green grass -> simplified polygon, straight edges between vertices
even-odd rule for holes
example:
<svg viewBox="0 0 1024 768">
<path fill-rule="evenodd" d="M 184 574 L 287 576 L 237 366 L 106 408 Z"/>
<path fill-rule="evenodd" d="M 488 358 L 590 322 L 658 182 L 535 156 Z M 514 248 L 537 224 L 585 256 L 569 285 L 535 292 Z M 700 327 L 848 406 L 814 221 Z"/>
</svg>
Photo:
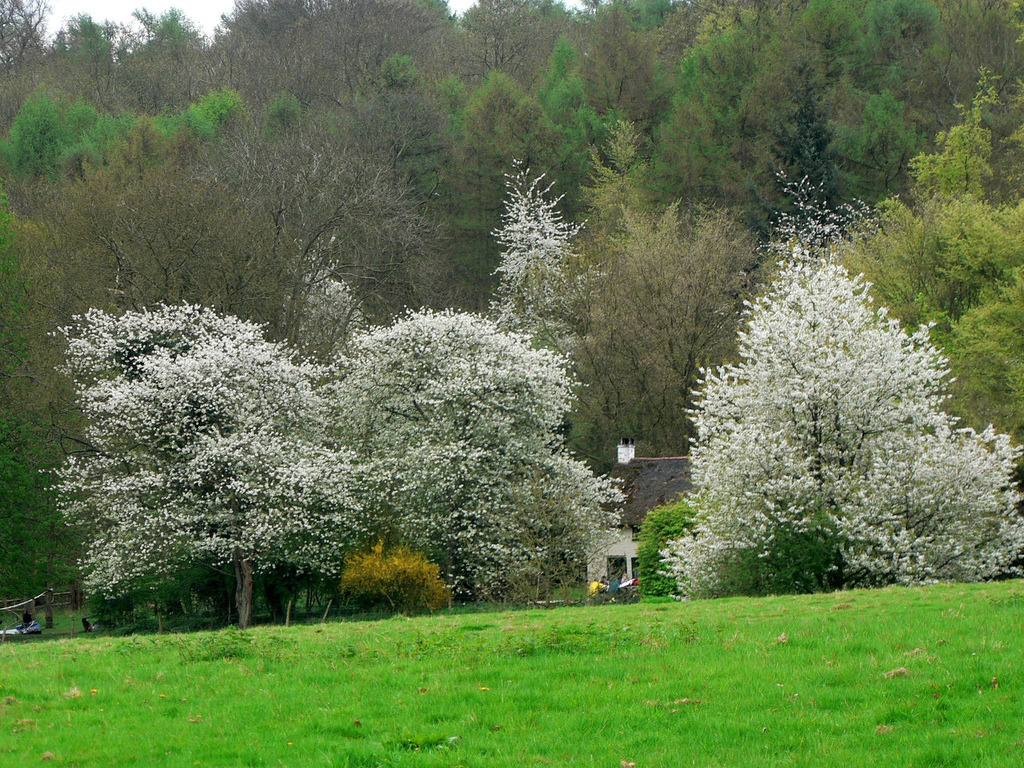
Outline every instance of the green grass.
<svg viewBox="0 0 1024 768">
<path fill-rule="evenodd" d="M 75 637 L 82 632 L 81 616 L 90 614 L 81 610 L 73 612 L 69 610 L 54 609 L 54 627 L 50 630 L 44 630 L 44 634 L 19 636 L 13 639 L 10 635 L 4 638 L 5 642 L 17 642 L 22 643 L 45 642 L 56 636 L 71 636 L 73 630 Z M 12 629 L 21 622 L 21 609 L 14 612 L 9 611 L 0 613 L 0 620 L 3 629 Z M 45 625 L 45 611 L 43 606 L 31 609 L 32 615 L 41 625 Z M 0 660 L 4 659 L 0 655 Z"/>
<path fill-rule="evenodd" d="M 849 592 L 817 596 L 593 607 L 388 620 L 127 638 L 84 636 L 47 642 L 8 644 L 0 649 L 0 761 L 37 763 L 49 751 L 53 764 L 87 766 L 465 766 L 637 766 L 1022 766 L 1024 760 L 1024 581 L 995 584 Z"/>
</svg>

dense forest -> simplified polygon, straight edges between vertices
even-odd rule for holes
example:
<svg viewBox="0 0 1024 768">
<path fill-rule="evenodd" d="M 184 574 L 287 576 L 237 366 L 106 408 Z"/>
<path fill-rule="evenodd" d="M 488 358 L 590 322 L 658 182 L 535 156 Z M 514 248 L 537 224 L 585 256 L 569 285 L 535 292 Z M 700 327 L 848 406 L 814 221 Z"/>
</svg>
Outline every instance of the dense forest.
<svg viewBox="0 0 1024 768">
<path fill-rule="evenodd" d="M 972 427 L 993 423 L 1019 441 L 1024 433 L 1024 199 L 1024 9 L 1014 0 L 596 0 L 577 10 L 551 0 L 483 0 L 459 17 L 441 0 L 239 0 L 211 38 L 180 13 L 137 13 L 131 26 L 80 15 L 60 27 L 41 0 L 0 0 L 0 468 L 0 597 L 73 580 L 80 544 L 56 508 L 49 473 L 70 454 L 87 449 L 67 381 L 55 370 L 64 352 L 55 332 L 92 307 L 117 313 L 165 304 L 198 304 L 265 325 L 270 338 L 289 342 L 313 358 L 328 358 L 359 329 L 392 320 L 409 308 L 455 308 L 493 314 L 509 240 L 500 236 L 510 189 L 534 180 L 572 254 L 572 269 L 600 279 L 564 280 L 559 303 L 534 317 L 534 339 L 569 356 L 579 385 L 576 409 L 563 428 L 570 446 L 598 470 L 608 469 L 617 437 L 635 435 L 642 455 L 684 454 L 694 432 L 686 412 L 701 369 L 730 359 L 742 307 L 774 267 L 770 240 L 781 215 L 851 206 L 868 212 L 869 225 L 843 251 L 848 266 L 872 280 L 874 298 L 909 326 L 929 322 L 956 378 L 951 409 Z"/>
</svg>

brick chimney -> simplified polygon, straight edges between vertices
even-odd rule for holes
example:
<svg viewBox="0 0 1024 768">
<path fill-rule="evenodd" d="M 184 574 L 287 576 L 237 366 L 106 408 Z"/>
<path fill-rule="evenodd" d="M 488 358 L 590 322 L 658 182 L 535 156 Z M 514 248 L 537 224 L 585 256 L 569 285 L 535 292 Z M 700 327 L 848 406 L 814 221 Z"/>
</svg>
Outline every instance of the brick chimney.
<svg viewBox="0 0 1024 768">
<path fill-rule="evenodd" d="M 635 457 L 635 440 L 632 438 L 622 438 L 618 446 L 618 451 L 617 456 L 618 464 L 627 464 Z"/>
</svg>

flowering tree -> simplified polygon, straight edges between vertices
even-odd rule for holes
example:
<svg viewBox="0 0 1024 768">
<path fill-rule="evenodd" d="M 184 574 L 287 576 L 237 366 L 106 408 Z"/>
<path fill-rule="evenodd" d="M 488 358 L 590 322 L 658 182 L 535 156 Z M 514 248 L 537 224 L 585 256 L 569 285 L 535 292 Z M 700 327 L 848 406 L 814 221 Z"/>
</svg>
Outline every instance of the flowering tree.
<svg viewBox="0 0 1024 768">
<path fill-rule="evenodd" d="M 526 336 L 501 331 L 494 323 L 476 316 L 449 311 L 412 313 L 391 326 L 372 330 L 354 338 L 335 401 L 348 443 L 357 448 L 368 478 L 374 478 L 375 492 L 367 507 L 379 513 L 372 521 L 383 534 L 436 556 L 449 583 L 461 594 L 482 594 L 506 588 L 511 578 L 557 548 L 556 557 L 580 560 L 611 523 L 607 506 L 618 497 L 616 490 L 566 453 L 559 429 L 571 402 L 572 381 L 560 356 L 548 350 L 534 349 Z"/>
<path fill-rule="evenodd" d="M 258 325 L 193 306 L 178 306 L 114 316 L 94 309 L 62 331 L 68 342 L 64 371 L 71 377 L 88 426 L 84 438 L 89 448 L 70 457 L 60 473 L 63 506 L 92 536 L 86 556 L 92 587 L 112 595 L 190 560 L 234 563 L 239 627 L 251 622 L 254 569 L 286 564 L 328 572 L 337 571 L 344 545 L 359 536 L 359 505 L 351 492 L 354 477 L 349 454 L 326 439 L 324 406 L 317 388 L 324 371 L 294 359 L 284 346 L 266 341 Z"/>
<path fill-rule="evenodd" d="M 340 352 L 351 335 L 366 325 L 366 319 L 360 301 L 348 283 L 334 277 L 326 270 L 315 278 L 309 278 L 301 307 L 292 312 L 290 307 L 286 307 L 286 314 L 292 314 L 289 325 L 298 330 L 293 335 L 297 347 L 305 354 L 313 356 L 317 359 L 329 359 Z"/>
<path fill-rule="evenodd" d="M 909 335 L 867 296 L 869 285 L 832 261 L 797 254 L 785 262 L 769 292 L 748 307 L 746 327 L 739 335 L 739 362 L 707 373 L 694 416 L 698 433 L 691 455 L 694 479 L 700 490 L 694 501 L 700 520 L 694 536 L 669 543 L 671 566 L 686 594 L 695 595 L 742 591 L 800 591 L 861 585 L 983 579 L 1005 571 L 1024 548 L 1024 526 L 1017 507 L 1021 497 L 1011 478 L 1018 452 L 1005 435 L 960 428 L 944 411 L 946 362 L 929 342 L 927 327 Z"/>
<path fill-rule="evenodd" d="M 529 169 L 516 162 L 514 171 L 506 180 L 507 194 L 502 227 L 494 233 L 502 249 L 500 266 L 496 270 L 500 278 L 493 309 L 500 325 L 518 331 L 540 332 L 550 337 L 562 337 L 565 332 L 564 314 L 573 280 L 570 268 L 572 241 L 583 226 L 565 222 L 557 209 L 561 198 L 547 199 L 552 185 L 544 185 L 544 176 L 531 179 Z"/>
</svg>

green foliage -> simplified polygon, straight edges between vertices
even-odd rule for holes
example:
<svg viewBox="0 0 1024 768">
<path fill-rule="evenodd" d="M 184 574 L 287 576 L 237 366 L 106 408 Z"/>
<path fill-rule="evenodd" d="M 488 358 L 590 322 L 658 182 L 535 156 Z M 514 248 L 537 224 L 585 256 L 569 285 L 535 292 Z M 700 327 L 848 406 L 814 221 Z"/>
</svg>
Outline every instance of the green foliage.
<svg viewBox="0 0 1024 768">
<path fill-rule="evenodd" d="M 675 74 L 676 87 L 668 117 L 658 129 L 655 170 L 662 199 L 716 200 L 744 207 L 754 227 L 765 229 L 781 201 L 774 175 L 781 165 L 793 179 L 809 178 L 828 187 L 824 196 L 830 203 L 856 195 L 871 202 L 902 187 L 909 159 L 920 149 L 922 134 L 936 130 L 934 116 L 944 113 L 921 111 L 922 91 L 912 86 L 929 73 L 922 52 L 935 44 L 940 21 L 934 5 L 926 0 L 816 0 L 807 3 L 779 4 L 773 9 L 713 18 Z"/>
<path fill-rule="evenodd" d="M 238 92 L 229 88 L 208 92 L 198 101 L 179 114 L 166 113 L 155 118 L 154 123 L 167 137 L 173 136 L 184 130 L 200 140 L 209 141 L 216 138 L 229 128 L 245 118 L 246 110 L 243 100 Z"/>
<path fill-rule="evenodd" d="M 872 74 L 881 81 L 893 81 L 907 72 L 901 59 L 902 49 L 908 45 L 915 45 L 920 48 L 932 41 L 939 32 L 941 23 L 939 11 L 935 4 L 926 0 L 876 0 L 865 4 L 863 16 L 864 21 L 863 34 L 859 42 L 858 58 L 860 64 L 873 70 Z"/>
<path fill-rule="evenodd" d="M 450 122 L 450 128 L 453 140 L 461 141 L 466 109 L 469 97 L 469 88 L 462 80 L 454 76 L 450 76 L 439 82 L 436 87 L 438 97 Z"/>
<path fill-rule="evenodd" d="M 499 225 L 505 194 L 505 174 L 510 171 L 514 158 L 539 175 L 552 169 L 556 137 L 538 102 L 508 76 L 493 70 L 471 94 L 462 113 L 456 112 L 452 127 L 461 128 L 455 150 L 455 164 L 448 170 L 447 182 L 451 190 L 450 222 L 460 235 L 461 252 L 457 255 L 462 267 L 477 285 L 487 285 L 497 261 L 496 249 L 491 234 Z"/>
<path fill-rule="evenodd" d="M 793 109 L 775 130 L 776 156 L 789 179 L 807 181 L 819 203 L 829 208 L 835 208 L 840 200 L 839 177 L 836 157 L 832 147 L 833 133 L 823 106 L 823 87 L 809 65 L 805 63 L 797 66 L 788 86 L 793 103 Z"/>
<path fill-rule="evenodd" d="M 864 100 L 862 118 L 859 123 L 843 125 L 836 136 L 836 152 L 855 168 L 868 169 L 868 173 L 845 172 L 844 182 L 855 196 L 866 199 L 876 199 L 896 192 L 902 187 L 901 182 L 911 159 L 918 151 L 924 140 L 920 132 L 908 123 L 905 117 L 905 104 L 887 89 L 878 94 L 868 94 Z"/>
<path fill-rule="evenodd" d="M 622 120 L 611 125 L 604 149 L 605 160 L 594 150 L 591 178 L 583 193 L 588 210 L 588 221 L 587 234 L 606 247 L 608 241 L 619 233 L 623 225 L 623 218 L 630 213 L 637 214 L 648 212 L 652 207 L 643 183 L 649 164 L 640 157 L 642 138 L 635 124 Z"/>
<path fill-rule="evenodd" d="M 628 5 L 628 9 L 634 29 L 648 31 L 660 27 L 668 16 L 675 10 L 678 4 L 672 0 L 634 0 Z"/>
<path fill-rule="evenodd" d="M 96 180 L 108 181 L 116 186 L 121 187 L 130 181 L 138 181 L 148 172 L 168 159 L 172 142 L 157 126 L 155 120 L 147 117 L 140 117 L 126 134 L 123 141 L 108 154 L 106 166 L 102 175 L 98 176 Z"/>
<path fill-rule="evenodd" d="M 993 423 L 1010 432 L 1019 444 L 1024 437 L 1024 357 L 1021 353 L 1024 337 L 1024 267 L 1016 267 L 1001 285 L 987 291 L 981 302 L 965 314 L 954 327 L 951 346 L 953 362 L 957 375 L 955 389 L 962 411 L 973 415 L 977 424 Z"/>
<path fill-rule="evenodd" d="M 195 112 L 200 118 L 214 127 L 215 131 L 221 129 L 242 118 L 245 113 L 245 105 L 238 91 L 228 88 L 218 90 L 212 91 L 203 96 L 190 110 Z"/>
<path fill-rule="evenodd" d="M 694 513 L 686 499 L 681 499 L 673 503 L 663 505 L 648 512 L 643 522 L 637 551 L 640 573 L 640 590 L 643 597 L 666 596 L 678 593 L 678 587 L 674 579 L 661 573 L 662 559 L 660 552 L 669 540 L 681 538 L 689 533 L 695 524 Z"/>
<path fill-rule="evenodd" d="M 129 115 L 113 116 L 103 114 L 82 100 L 70 104 L 50 99 L 42 90 L 27 100 L 18 113 L 12 125 L 8 141 L 0 144 L 0 151 L 12 172 L 20 175 L 53 176 L 63 169 L 80 172 L 86 160 L 99 164 L 107 152 L 121 141 L 134 121 Z"/>
<path fill-rule="evenodd" d="M 983 72 L 978 92 L 969 108 L 961 108 L 961 123 L 945 131 L 939 133 L 936 141 L 940 151 L 920 154 L 911 161 L 911 168 L 918 185 L 924 193 L 944 195 L 970 194 L 980 197 L 984 195 L 986 185 L 994 174 L 990 162 L 992 154 L 992 132 L 985 124 L 985 112 L 999 101 L 995 87 L 990 82 L 990 77 Z"/>
<path fill-rule="evenodd" d="M 399 54 L 395 54 L 386 58 L 381 65 L 382 85 L 386 88 L 396 89 L 412 87 L 419 82 L 419 74 L 411 56 Z"/>
<path fill-rule="evenodd" d="M 48 476 L 42 472 L 51 458 L 43 445 L 30 413 L 26 413 L 12 394 L 9 384 L 13 376 L 24 370 L 28 339 L 25 329 L 25 315 L 27 308 L 27 287 L 21 271 L 14 233 L 13 218 L 7 208 L 7 199 L 0 185 L 0 597 L 39 592 L 58 577 L 66 577 L 75 564 L 56 562 L 55 554 L 66 537 L 48 493 Z"/>
<path fill-rule="evenodd" d="M 952 324 L 978 303 L 986 289 L 1003 281 L 1011 271 L 1024 263 L 1024 243 L 1020 240 L 1024 221 L 1024 203 L 1013 206 L 996 206 L 969 195 L 962 197 L 939 197 L 923 201 L 914 207 L 892 200 L 882 207 L 881 226 L 878 233 L 858 243 L 847 253 L 847 262 L 854 271 L 864 272 L 873 283 L 875 295 L 901 320 L 912 327 L 927 322 L 937 322 L 937 339 L 941 341 L 949 332 Z"/>
<path fill-rule="evenodd" d="M 143 8 L 134 12 L 133 16 L 142 25 L 146 39 L 145 44 L 147 48 L 163 47 L 168 49 L 179 56 L 191 45 L 195 43 L 199 33 L 195 25 L 179 9 L 171 8 L 161 14 L 152 13 Z"/>
<path fill-rule="evenodd" d="M 681 64 L 675 78 L 676 88 L 667 117 L 658 128 L 655 169 L 661 198 L 665 200 L 676 198 L 741 202 L 749 196 L 749 175 L 755 172 L 765 177 L 761 183 L 767 184 L 767 169 L 775 164 L 769 149 L 773 143 L 769 131 L 773 116 L 779 109 L 776 99 L 763 93 L 763 62 L 759 60 L 760 41 L 755 31 L 741 26 L 722 32 L 692 51 Z"/>
<path fill-rule="evenodd" d="M 193 563 L 164 574 L 148 583 L 140 582 L 137 587 L 123 595 L 111 598 L 96 594 L 89 595 L 84 613 L 103 626 L 105 631 L 126 634 L 156 631 L 161 623 L 165 630 L 182 632 L 223 628 L 237 623 L 237 615 L 233 610 L 235 583 L 234 575 L 213 563 Z M 322 616 L 327 601 L 333 599 L 337 607 L 337 579 L 329 579 L 308 573 L 300 575 L 292 568 L 279 568 L 255 575 L 254 597 L 256 622 L 284 623 L 288 604 L 292 600 L 291 620 L 295 622 Z"/>
<path fill-rule="evenodd" d="M 70 133 L 58 105 L 41 91 L 26 101 L 16 116 L 10 132 L 9 140 L 2 146 L 8 167 L 16 173 L 30 173 L 39 175 L 56 170 L 58 160 L 64 149 L 71 141 Z"/>
<path fill-rule="evenodd" d="M 41 552 L 30 523 L 40 505 L 39 472 L 31 461 L 28 430 L 8 415 L 0 415 L 0 510 L 4 510 L 0 517 L 0 596 L 20 595 L 39 586 L 38 577 L 41 563 L 35 561 Z"/>
<path fill-rule="evenodd" d="M 839 539 L 831 529 L 817 521 L 812 521 L 804 530 L 781 529 L 775 534 L 770 547 L 763 557 L 752 551 L 742 551 L 721 566 L 721 594 L 758 596 L 778 594 L 802 594 L 836 590 L 842 588 L 844 575 L 841 569 L 842 558 Z"/>
<path fill-rule="evenodd" d="M 655 120 L 664 107 L 664 81 L 663 72 L 656 60 L 652 34 L 635 30 L 623 3 L 612 3 L 599 9 L 594 24 L 591 43 L 582 71 L 588 102 L 603 116 L 611 120 L 626 119 L 638 124 L 647 132 L 651 132 Z"/>
<path fill-rule="evenodd" d="M 933 322 L 932 335 L 951 360 L 955 412 L 977 430 L 993 424 L 1019 441 L 1024 433 L 1024 372 L 1019 351 L 1024 333 L 1024 288 L 1022 284 L 1024 257 L 1024 201 L 1011 205 L 996 205 L 968 192 L 950 196 L 936 189 L 936 195 L 911 205 L 893 200 L 883 205 L 879 231 L 854 245 L 845 256 L 851 269 L 866 273 L 881 304 L 910 326 Z"/>
<path fill-rule="evenodd" d="M 445 606 L 451 600 L 451 594 L 441 578 L 438 566 L 430 562 L 422 555 L 400 546 L 385 551 L 383 543 L 377 543 L 368 552 L 356 553 L 347 558 L 340 584 L 341 594 L 362 607 L 367 608 L 375 607 L 408 613 L 426 610 L 435 611 Z"/>
<path fill-rule="evenodd" d="M 13 410 L 6 389 L 7 378 L 14 374 L 24 353 L 24 341 L 21 329 L 25 298 L 14 247 L 12 218 L 7 209 L 7 198 L 0 186 L 0 597 L 20 594 L 35 587 L 40 564 L 33 561 L 38 555 L 31 524 L 41 505 L 41 476 L 32 460 L 31 434 Z"/>
<path fill-rule="evenodd" d="M 80 14 L 68 20 L 66 28 L 57 40 L 57 49 L 64 53 L 89 60 L 94 64 L 100 60 L 109 59 L 114 49 L 114 39 L 117 33 L 116 26 L 110 22 L 98 23 L 88 14 Z"/>
<path fill-rule="evenodd" d="M 8 209 L 8 199 L 0 182 L 0 377 L 10 374 L 16 355 L 16 350 L 12 349 L 18 335 L 16 328 L 20 314 L 24 309 L 24 288 L 19 271 L 17 257 L 14 246 L 13 218 Z"/>
<path fill-rule="evenodd" d="M 570 41 L 563 37 L 556 44 L 538 90 L 537 98 L 554 138 L 551 168 L 552 181 L 556 183 L 556 193 L 565 197 L 570 216 L 580 209 L 580 195 L 591 166 L 591 147 L 600 143 L 607 130 L 596 112 L 588 103 L 580 70 L 580 55 Z"/>
</svg>

